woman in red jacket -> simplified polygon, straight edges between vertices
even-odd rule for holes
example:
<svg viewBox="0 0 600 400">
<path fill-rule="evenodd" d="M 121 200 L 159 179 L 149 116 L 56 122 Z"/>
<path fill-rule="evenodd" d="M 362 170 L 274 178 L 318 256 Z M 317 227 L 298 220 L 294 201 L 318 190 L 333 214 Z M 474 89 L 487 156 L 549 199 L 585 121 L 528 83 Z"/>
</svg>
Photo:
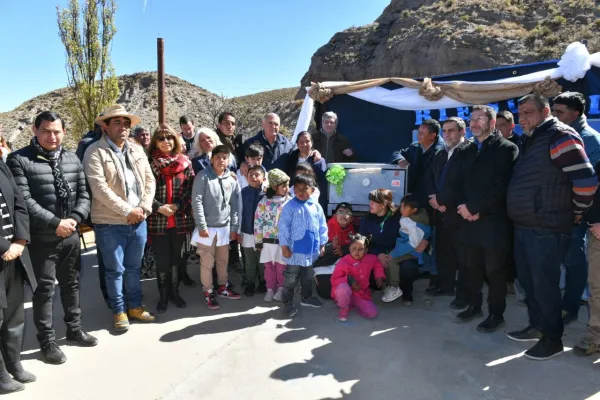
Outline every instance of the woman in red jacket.
<svg viewBox="0 0 600 400">
<path fill-rule="evenodd" d="M 371 291 L 369 287 L 369 281 L 372 270 L 376 278 L 377 286 L 382 287 L 385 277 L 385 273 L 382 265 L 378 260 L 376 255 L 366 254 L 367 245 L 367 241 L 365 237 L 357 234 L 351 236 L 350 249 L 350 254 L 343 257 L 336 266 L 331 279 L 332 287 L 332 291 L 331 295 L 340 309 L 338 320 L 346 322 L 350 308 L 355 308 L 359 315 L 369 319 L 375 318 L 378 313 L 376 306 L 371 297 Z"/>
</svg>

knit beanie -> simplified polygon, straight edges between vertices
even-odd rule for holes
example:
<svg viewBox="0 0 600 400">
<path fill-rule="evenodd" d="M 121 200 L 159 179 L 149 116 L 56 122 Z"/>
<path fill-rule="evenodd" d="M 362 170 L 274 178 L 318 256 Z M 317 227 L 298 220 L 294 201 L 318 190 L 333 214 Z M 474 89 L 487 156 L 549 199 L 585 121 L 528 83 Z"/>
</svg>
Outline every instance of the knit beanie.
<svg viewBox="0 0 600 400">
<path fill-rule="evenodd" d="M 289 177 L 286 173 L 279 169 L 272 169 L 272 170 L 268 172 L 268 177 L 267 177 L 269 184 L 270 187 L 274 189 L 275 188 L 280 185 L 284 183 L 289 182 L 290 178 Z"/>
</svg>

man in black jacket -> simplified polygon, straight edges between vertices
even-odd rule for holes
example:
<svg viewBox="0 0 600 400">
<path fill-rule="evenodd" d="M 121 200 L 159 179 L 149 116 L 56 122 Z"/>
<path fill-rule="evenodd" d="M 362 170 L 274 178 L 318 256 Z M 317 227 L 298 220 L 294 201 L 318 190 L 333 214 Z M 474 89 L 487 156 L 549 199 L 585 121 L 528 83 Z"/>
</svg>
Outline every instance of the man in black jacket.
<svg viewBox="0 0 600 400">
<path fill-rule="evenodd" d="M 497 117 L 496 128 L 502 135 L 506 139 L 517 145 L 520 151 L 522 144 L 522 137 L 514 132 L 515 125 L 514 118 L 513 114 L 509 111 L 505 110 L 497 113 Z"/>
<path fill-rule="evenodd" d="M 518 155 L 518 147 L 504 138 L 495 130 L 496 118 L 496 111 L 488 106 L 481 105 L 473 107 L 470 124 L 473 140 L 478 152 L 465 180 L 465 201 L 456 209 L 464 221 L 461 231 L 461 240 L 465 245 L 467 288 L 469 307 L 457 315 L 457 322 L 468 322 L 483 315 L 481 309 L 483 300 L 482 291 L 484 280 L 487 276 L 489 314 L 487 319 L 478 325 L 477 330 L 481 332 L 493 332 L 504 324 L 503 314 L 506 306 L 506 278 L 505 263 L 506 253 L 509 248 L 510 228 L 506 207 L 506 193 L 514 162 Z"/>
<path fill-rule="evenodd" d="M 472 163 L 477 155 L 477 148 L 475 144 L 465 139 L 466 123 L 459 117 L 449 117 L 442 125 L 445 147 L 434 156 L 431 172 L 428 177 L 428 185 L 429 204 L 435 211 L 435 221 L 436 237 L 435 246 L 437 254 L 438 278 L 438 286 L 427 294 L 435 296 L 446 295 L 454 295 L 456 285 L 456 298 L 451 302 L 451 307 L 455 309 L 464 309 L 467 305 L 465 286 L 465 259 L 463 253 L 463 246 L 459 243 L 456 233 L 465 222 L 456 211 L 458 205 L 464 203 L 464 179 L 470 172 Z"/>
<path fill-rule="evenodd" d="M 65 362 L 66 358 L 58 346 L 52 324 L 52 300 L 56 280 L 58 280 L 67 329 L 66 339 L 84 346 L 94 346 L 98 341 L 81 328 L 81 312 L 79 302 L 79 273 L 81 265 L 80 248 L 80 239 L 77 229 L 77 224 L 86 219 L 90 210 L 90 201 L 86 186 L 85 177 L 81 163 L 75 154 L 62 148 L 61 143 L 65 134 L 64 121 L 55 112 L 45 111 L 37 116 L 34 125 L 35 136 L 30 145 L 9 155 L 7 162 L 23 195 L 29 214 L 31 229 L 31 257 L 35 272 L 38 287 L 33 296 L 33 316 L 42 353 L 47 363 L 60 364 Z"/>
</svg>

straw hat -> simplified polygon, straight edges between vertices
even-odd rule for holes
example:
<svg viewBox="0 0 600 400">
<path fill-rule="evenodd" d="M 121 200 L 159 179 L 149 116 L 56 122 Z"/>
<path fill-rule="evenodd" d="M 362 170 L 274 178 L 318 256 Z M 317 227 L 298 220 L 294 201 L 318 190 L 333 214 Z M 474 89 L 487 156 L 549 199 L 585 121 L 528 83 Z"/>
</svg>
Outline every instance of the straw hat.
<svg viewBox="0 0 600 400">
<path fill-rule="evenodd" d="M 132 114 L 127 113 L 127 112 L 123 106 L 116 104 L 117 105 L 112 105 L 106 108 L 101 115 L 96 118 L 94 122 L 100 125 L 108 118 L 123 117 L 130 119 L 131 126 L 137 126 L 140 122 L 140 118 Z"/>
</svg>

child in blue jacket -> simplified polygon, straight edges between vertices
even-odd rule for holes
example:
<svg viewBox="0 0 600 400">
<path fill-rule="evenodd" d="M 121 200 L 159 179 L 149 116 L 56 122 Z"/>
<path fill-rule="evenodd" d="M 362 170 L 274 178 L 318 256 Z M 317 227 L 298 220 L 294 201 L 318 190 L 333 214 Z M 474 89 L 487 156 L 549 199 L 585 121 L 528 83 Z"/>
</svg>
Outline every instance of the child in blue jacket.
<svg viewBox="0 0 600 400">
<path fill-rule="evenodd" d="M 416 196 L 408 194 L 401 199 L 400 214 L 401 212 L 399 236 L 396 241 L 394 249 L 389 253 L 388 257 L 387 286 L 382 297 L 382 301 L 388 303 L 397 299 L 404 294 L 400 288 L 400 284 L 402 264 L 406 262 L 417 263 L 422 263 L 422 253 L 418 253 L 415 249 L 423 239 L 428 240 L 430 236 L 431 232 L 428 215 L 425 209 L 419 207 L 419 202 Z M 412 284 L 408 289 L 411 293 L 407 293 L 404 299 L 412 298 Z"/>
<path fill-rule="evenodd" d="M 323 307 L 322 303 L 316 298 L 312 296 L 313 263 L 323 252 L 328 239 L 328 230 L 324 213 L 322 207 L 310 197 L 317 184 L 312 176 L 299 174 L 295 177 L 293 182 L 295 197 L 289 201 L 282 209 L 278 225 L 279 232 L 278 236 L 284 259 L 287 265 L 284 271 L 283 302 L 285 316 L 292 317 L 298 312 L 293 303 L 294 290 L 300 280 L 302 298 L 301 305 L 311 307 Z"/>
</svg>

